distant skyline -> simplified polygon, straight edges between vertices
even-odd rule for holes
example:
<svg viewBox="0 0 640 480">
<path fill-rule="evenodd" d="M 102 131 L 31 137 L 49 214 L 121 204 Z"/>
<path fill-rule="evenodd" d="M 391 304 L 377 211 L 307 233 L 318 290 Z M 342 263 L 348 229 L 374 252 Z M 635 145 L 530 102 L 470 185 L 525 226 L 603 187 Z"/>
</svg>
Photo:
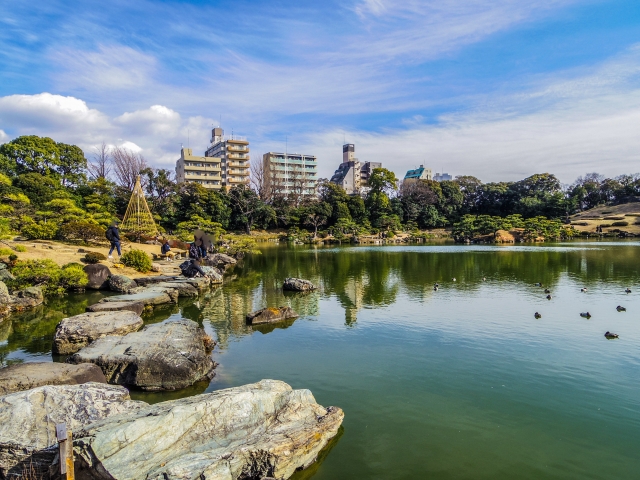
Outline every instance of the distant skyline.
<svg viewBox="0 0 640 480">
<path fill-rule="evenodd" d="M 0 143 L 30 133 L 81 146 L 90 159 L 93 147 L 103 142 L 124 146 L 141 152 L 152 166 L 174 170 L 181 143 L 202 155 L 209 142 L 211 128 L 220 124 L 226 132 L 248 137 L 254 160 L 269 151 L 288 151 L 316 155 L 320 177 L 330 177 L 341 161 L 343 141 L 355 144 L 359 160 L 379 162 L 402 177 L 407 170 L 422 164 L 436 172 L 478 176 L 482 181 L 517 180 L 535 173 L 553 172 L 566 184 L 593 170 L 608 176 L 640 171 L 640 2 L 628 0 L 352 0 L 340 2 L 259 1 L 48 1 L 37 5 L 15 0 L 0 3 Z"/>
</svg>

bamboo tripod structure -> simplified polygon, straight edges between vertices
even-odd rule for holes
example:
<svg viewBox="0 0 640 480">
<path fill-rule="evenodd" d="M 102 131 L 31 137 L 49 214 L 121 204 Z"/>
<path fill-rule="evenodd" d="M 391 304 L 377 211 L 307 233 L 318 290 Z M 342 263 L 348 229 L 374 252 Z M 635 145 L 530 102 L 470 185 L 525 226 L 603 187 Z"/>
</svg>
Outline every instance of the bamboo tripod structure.
<svg viewBox="0 0 640 480">
<path fill-rule="evenodd" d="M 141 235 L 158 236 L 158 230 L 145 198 L 143 190 L 140 181 L 140 176 L 138 176 L 124 217 L 120 227 L 123 232 L 135 234 L 139 243 Z"/>
</svg>

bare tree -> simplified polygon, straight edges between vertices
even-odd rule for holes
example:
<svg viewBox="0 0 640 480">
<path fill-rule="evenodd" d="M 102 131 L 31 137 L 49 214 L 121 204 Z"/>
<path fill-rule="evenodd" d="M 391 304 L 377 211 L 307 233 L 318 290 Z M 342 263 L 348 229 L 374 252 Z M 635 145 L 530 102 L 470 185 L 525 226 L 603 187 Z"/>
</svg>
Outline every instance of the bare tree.
<svg viewBox="0 0 640 480">
<path fill-rule="evenodd" d="M 137 178 L 146 167 L 147 169 L 147 164 L 144 158 L 141 154 L 133 152 L 125 148 L 117 147 L 113 149 L 112 155 L 114 171 L 114 175 L 117 183 L 121 186 L 130 190 L 133 190 Z"/>
<path fill-rule="evenodd" d="M 250 172 L 251 176 L 250 179 L 252 188 L 254 189 L 262 201 L 269 201 L 271 196 L 270 193 L 269 182 L 267 178 L 268 173 L 265 168 L 264 163 L 262 159 L 255 159 L 250 165 Z"/>
<path fill-rule="evenodd" d="M 96 180 L 102 178 L 106 178 L 111 172 L 111 161 L 112 163 L 110 148 L 103 142 L 99 147 L 94 147 L 94 152 L 92 156 L 93 162 L 89 163 L 87 167 L 88 172 L 91 177 Z"/>
</svg>

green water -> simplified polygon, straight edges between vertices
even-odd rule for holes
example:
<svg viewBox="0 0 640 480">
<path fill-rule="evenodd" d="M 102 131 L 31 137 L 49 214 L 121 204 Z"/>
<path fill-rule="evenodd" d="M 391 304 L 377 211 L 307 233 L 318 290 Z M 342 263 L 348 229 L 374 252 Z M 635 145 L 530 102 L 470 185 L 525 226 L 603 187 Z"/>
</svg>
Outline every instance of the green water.
<svg viewBox="0 0 640 480">
<path fill-rule="evenodd" d="M 283 379 L 295 388 L 310 388 L 320 404 L 341 406 L 345 412 L 344 430 L 318 463 L 295 479 L 640 479 L 640 242 L 602 242 L 527 246 L 460 246 L 297 248 L 274 247 L 244 261 L 223 286 L 198 299 L 156 312 L 147 322 L 186 317 L 200 322 L 220 342 L 213 355 L 219 366 L 213 382 L 162 395 L 133 392 L 133 397 L 153 402 L 249 383 L 265 378 Z M 55 324 L 61 317 L 83 311 L 87 302 L 96 302 L 100 295 L 70 297 L 0 325 L 0 359 L 4 362 L 51 360 L 50 345 Z M 255 330 L 244 325 L 244 314 L 259 307 L 291 305 L 302 316 L 294 322 Z M 279 287 L 286 276 L 305 277 L 320 286 L 318 292 L 307 295 L 284 295 Z M 537 281 L 552 290 L 552 300 L 547 300 Z M 602 335 L 608 330 L 619 333 L 620 339 L 608 340 Z M 588 321 L 578 315 L 587 310 L 593 315 Z M 627 312 L 616 312 L 616 305 L 626 306 Z M 439 291 L 432 291 L 435 281 L 441 284 Z"/>
</svg>

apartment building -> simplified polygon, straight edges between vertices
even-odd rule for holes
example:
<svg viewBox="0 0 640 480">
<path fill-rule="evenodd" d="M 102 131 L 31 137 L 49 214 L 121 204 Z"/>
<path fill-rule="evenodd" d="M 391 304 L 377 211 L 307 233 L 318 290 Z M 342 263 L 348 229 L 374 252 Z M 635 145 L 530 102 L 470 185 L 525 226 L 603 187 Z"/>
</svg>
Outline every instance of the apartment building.
<svg viewBox="0 0 640 480">
<path fill-rule="evenodd" d="M 369 162 L 361 163 L 355 156 L 355 148 L 354 144 L 345 144 L 343 147 L 343 161 L 330 179 L 331 182 L 340 186 L 350 195 L 366 193 L 368 181 L 374 168 L 382 168 L 382 163 L 378 162 Z"/>
<path fill-rule="evenodd" d="M 191 148 L 182 148 L 180 157 L 176 163 L 176 177 L 177 183 L 192 182 L 201 184 L 203 187 L 211 189 L 222 189 L 222 170 L 221 159 L 216 157 L 194 156 Z"/>
<path fill-rule="evenodd" d="M 408 183 L 420 180 L 433 180 L 432 170 L 426 168 L 421 164 L 418 169 L 408 170 L 404 178 L 403 182 Z"/>
<path fill-rule="evenodd" d="M 205 153 L 205 157 L 220 159 L 222 186 L 227 189 L 244 184 L 249 185 L 250 164 L 249 143 L 244 137 L 237 136 L 225 137 L 224 132 L 222 128 L 217 127 L 212 129 L 211 144 Z"/>
<path fill-rule="evenodd" d="M 310 155 L 269 152 L 263 155 L 264 188 L 271 195 L 282 195 L 287 197 L 296 196 L 312 196 L 316 194 L 317 178 L 317 157 Z"/>
<path fill-rule="evenodd" d="M 433 178 L 433 180 L 440 182 L 443 181 L 451 181 L 453 178 L 450 174 L 446 173 L 436 173 Z"/>
</svg>

